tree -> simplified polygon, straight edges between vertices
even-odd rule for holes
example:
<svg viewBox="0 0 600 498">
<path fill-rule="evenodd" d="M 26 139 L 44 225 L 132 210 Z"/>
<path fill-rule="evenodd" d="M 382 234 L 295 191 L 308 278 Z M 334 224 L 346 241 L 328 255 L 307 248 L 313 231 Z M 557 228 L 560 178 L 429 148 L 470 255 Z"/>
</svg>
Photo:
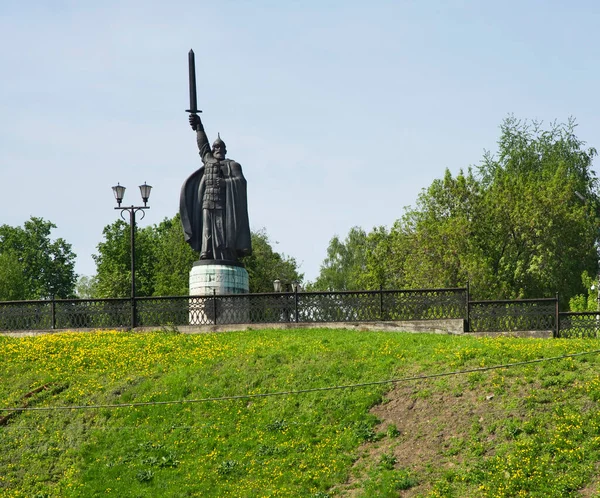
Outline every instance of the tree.
<svg viewBox="0 0 600 498">
<path fill-rule="evenodd" d="M 71 245 L 61 238 L 51 240 L 51 231 L 57 226 L 52 223 L 41 218 L 32 217 L 21 227 L 13 227 L 5 224 L 0 227 L 0 263 L 2 274 L 7 280 L 3 285 L 2 297 L 24 299 L 45 299 L 54 296 L 58 298 L 68 298 L 73 297 L 76 278 L 74 270 L 75 256 L 71 249 Z"/>
<path fill-rule="evenodd" d="M 576 126 L 574 120 L 560 125 L 554 123 L 545 131 L 539 123 L 521 122 L 510 116 L 502 125 L 497 160 L 487 153 L 479 171 L 485 191 L 485 222 L 475 226 L 478 230 L 478 240 L 488 258 L 490 269 L 489 282 L 494 277 L 499 284 L 497 293 L 507 297 L 552 297 L 556 291 L 567 300 L 582 290 L 580 276 L 585 270 L 595 275 L 597 267 L 595 244 L 596 238 L 598 196 L 597 181 L 591 167 L 597 150 L 585 146 L 574 134 Z M 577 197 L 576 192 L 590 200 L 583 204 Z"/>
<path fill-rule="evenodd" d="M 315 290 L 334 291 L 355 290 L 360 288 L 361 275 L 365 270 L 365 265 L 367 253 L 366 240 L 367 242 L 367 236 L 364 230 L 358 227 L 352 227 L 343 242 L 336 234 L 330 241 L 327 251 L 327 256 L 321 266 L 320 273 L 318 277 L 314 283 L 310 284 L 309 288 Z"/>
<path fill-rule="evenodd" d="M 96 297 L 106 298 L 115 297 L 128 297 L 131 293 L 131 262 L 130 225 L 121 220 L 117 220 L 103 229 L 104 241 L 99 243 L 97 247 L 99 253 L 92 256 L 96 264 L 96 283 L 94 291 Z M 152 296 L 154 289 L 154 243 L 155 235 L 152 226 L 141 229 L 136 228 L 136 239 L 135 243 L 136 259 L 135 275 L 136 279 L 136 296 Z"/>
<path fill-rule="evenodd" d="M 172 218 L 163 220 L 155 229 L 154 250 L 155 267 L 154 272 L 154 295 L 160 296 L 179 295 L 189 295 L 189 273 L 194 262 L 200 256 L 185 241 L 179 213 Z"/>
<path fill-rule="evenodd" d="M 9 252 L 0 253 L 0 301 L 19 300 L 23 300 L 27 298 L 27 283 L 25 277 L 25 272 L 16 254 Z"/>
<path fill-rule="evenodd" d="M 579 294 L 571 298 L 569 302 L 569 310 L 573 312 L 577 312 L 600 311 L 598 307 L 599 303 L 600 290 L 598 288 L 598 280 L 591 277 L 586 270 L 581 277 L 583 286 L 586 291 L 586 294 Z"/>
<path fill-rule="evenodd" d="M 454 178 L 447 169 L 443 179 L 433 181 L 431 186 L 419 196 L 416 208 L 408 210 L 402 219 L 395 226 L 394 232 L 400 232 L 396 237 L 404 246 L 404 283 L 409 287 L 450 287 L 463 286 L 481 272 L 481 267 L 483 258 L 474 229 L 475 225 L 482 223 L 485 217 L 482 211 L 482 198 L 481 185 L 469 169 L 466 174 L 462 171 Z"/>
<path fill-rule="evenodd" d="M 77 281 L 75 292 L 77 298 L 82 299 L 87 299 L 94 298 L 97 294 L 96 292 L 97 280 L 95 276 L 93 277 L 82 275 Z"/>
<path fill-rule="evenodd" d="M 396 221 L 389 231 L 384 227 L 376 227 L 367 235 L 366 246 L 365 271 L 357 279 L 358 284 L 361 288 L 374 290 L 379 288 L 390 289 L 402 288 L 407 286 L 406 268 L 410 246 L 411 239 L 404 229 L 400 221 Z"/>
<path fill-rule="evenodd" d="M 253 254 L 242 259 L 249 276 L 250 293 L 263 292 L 273 292 L 273 282 L 278 279 L 285 285 L 295 281 L 301 283 L 303 279 L 303 274 L 298 273 L 298 266 L 295 259 L 279 253 L 273 250 L 268 236 L 265 229 L 251 232 Z"/>
</svg>

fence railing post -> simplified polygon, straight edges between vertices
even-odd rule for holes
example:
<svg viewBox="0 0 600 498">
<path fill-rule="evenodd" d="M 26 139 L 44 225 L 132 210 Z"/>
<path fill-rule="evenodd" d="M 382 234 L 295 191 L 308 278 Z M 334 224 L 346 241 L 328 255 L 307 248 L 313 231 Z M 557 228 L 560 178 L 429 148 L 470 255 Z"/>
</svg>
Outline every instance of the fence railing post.
<svg viewBox="0 0 600 498">
<path fill-rule="evenodd" d="M 466 313 L 464 325 L 464 331 L 466 332 L 470 332 L 470 286 L 469 281 L 467 281 L 466 288 Z"/>
<path fill-rule="evenodd" d="M 56 319 L 55 296 L 53 293 L 51 296 L 51 328 L 53 331 L 56 327 Z"/>
<path fill-rule="evenodd" d="M 553 336 L 557 339 L 560 335 L 560 321 L 559 300 L 559 294 L 557 291 L 556 295 L 555 310 L 555 326 L 553 332 Z"/>
<path fill-rule="evenodd" d="M 380 284 L 379 292 L 380 302 L 380 320 L 385 320 L 384 315 L 383 293 L 383 286 L 384 285 Z"/>
<path fill-rule="evenodd" d="M 215 326 L 217 323 L 217 306 L 216 293 L 216 289 L 213 289 L 213 318 Z"/>
<path fill-rule="evenodd" d="M 298 285 L 295 285 L 294 288 L 294 295 L 295 317 L 295 321 L 297 324 L 299 320 L 298 313 Z"/>
<path fill-rule="evenodd" d="M 131 299 L 131 327 L 132 331 L 136 328 L 137 324 L 136 315 L 136 307 L 137 309 L 136 302 L 136 297 L 132 296 Z"/>
</svg>

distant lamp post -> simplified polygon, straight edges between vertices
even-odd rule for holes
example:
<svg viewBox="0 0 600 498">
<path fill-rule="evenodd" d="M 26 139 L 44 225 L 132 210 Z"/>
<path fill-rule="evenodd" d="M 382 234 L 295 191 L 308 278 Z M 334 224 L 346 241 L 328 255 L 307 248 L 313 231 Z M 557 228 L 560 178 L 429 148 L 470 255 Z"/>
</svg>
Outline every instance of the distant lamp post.
<svg viewBox="0 0 600 498">
<path fill-rule="evenodd" d="M 118 183 L 117 186 L 112 187 L 117 203 L 117 207 L 113 208 L 121 211 L 120 215 L 123 220 L 127 221 L 124 212 L 129 212 L 130 232 L 131 268 L 131 304 L 132 308 L 131 319 L 131 325 L 132 329 L 136 327 L 136 309 L 135 299 L 136 295 L 135 276 L 135 240 L 136 218 L 136 213 L 142 212 L 141 220 L 146 216 L 144 210 L 151 208 L 147 205 L 152 187 L 145 183 L 139 186 L 142 199 L 144 206 L 133 206 L 125 207 L 121 206 L 124 196 L 126 188 Z"/>
<path fill-rule="evenodd" d="M 299 281 L 295 280 L 289 283 L 284 284 L 281 280 L 277 279 L 273 282 L 274 292 L 279 293 L 286 292 L 286 294 L 278 297 L 277 300 L 282 300 L 281 309 L 282 311 L 280 319 L 284 322 L 289 322 L 293 321 L 298 322 L 298 292 L 301 291 L 301 286 Z"/>
</svg>

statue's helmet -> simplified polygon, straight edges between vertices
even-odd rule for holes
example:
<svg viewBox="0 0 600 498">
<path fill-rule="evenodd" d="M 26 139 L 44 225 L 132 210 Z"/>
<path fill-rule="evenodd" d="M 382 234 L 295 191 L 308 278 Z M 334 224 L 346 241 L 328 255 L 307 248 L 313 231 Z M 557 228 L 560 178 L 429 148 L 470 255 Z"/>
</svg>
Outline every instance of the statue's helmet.
<svg viewBox="0 0 600 498">
<path fill-rule="evenodd" d="M 213 142 L 212 147 L 213 151 L 218 145 L 219 149 L 220 147 L 225 155 L 226 152 L 226 145 L 222 140 L 220 137 L 220 134 L 218 134 L 218 138 Z"/>
</svg>

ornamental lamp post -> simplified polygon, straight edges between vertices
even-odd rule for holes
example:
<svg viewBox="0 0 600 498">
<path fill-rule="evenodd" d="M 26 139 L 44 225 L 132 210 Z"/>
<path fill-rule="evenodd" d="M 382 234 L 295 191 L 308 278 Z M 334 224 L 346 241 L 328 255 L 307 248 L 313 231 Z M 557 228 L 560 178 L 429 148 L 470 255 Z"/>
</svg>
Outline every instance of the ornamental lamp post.
<svg viewBox="0 0 600 498">
<path fill-rule="evenodd" d="M 281 306 L 280 311 L 280 321 L 287 322 L 289 321 L 289 316 L 290 312 L 289 308 L 288 297 L 286 296 L 278 296 L 277 301 L 281 303 L 277 306 Z M 280 293 L 285 292 L 284 287 L 287 287 L 279 278 L 273 281 L 274 293 Z"/>
<path fill-rule="evenodd" d="M 112 187 L 118 207 L 113 208 L 121 211 L 120 215 L 123 220 L 128 221 L 124 215 L 125 211 L 129 213 L 130 233 L 131 269 L 131 328 L 136 328 L 136 306 L 135 299 L 136 295 L 135 280 L 135 240 L 136 218 L 136 213 L 140 212 L 142 215 L 140 219 L 145 217 L 145 210 L 151 208 L 147 205 L 152 187 L 145 182 L 144 184 L 139 186 L 142 199 L 144 206 L 136 206 L 132 205 L 128 207 L 121 206 L 124 196 L 126 188 L 118 183 L 117 185 Z"/>
<path fill-rule="evenodd" d="M 293 280 L 292 282 L 284 284 L 281 280 L 277 279 L 273 282 L 274 292 L 277 293 L 286 292 L 287 294 L 277 299 L 283 299 L 281 320 L 285 322 L 293 321 L 298 322 L 298 292 L 301 291 L 301 286 L 299 280 Z"/>
</svg>

